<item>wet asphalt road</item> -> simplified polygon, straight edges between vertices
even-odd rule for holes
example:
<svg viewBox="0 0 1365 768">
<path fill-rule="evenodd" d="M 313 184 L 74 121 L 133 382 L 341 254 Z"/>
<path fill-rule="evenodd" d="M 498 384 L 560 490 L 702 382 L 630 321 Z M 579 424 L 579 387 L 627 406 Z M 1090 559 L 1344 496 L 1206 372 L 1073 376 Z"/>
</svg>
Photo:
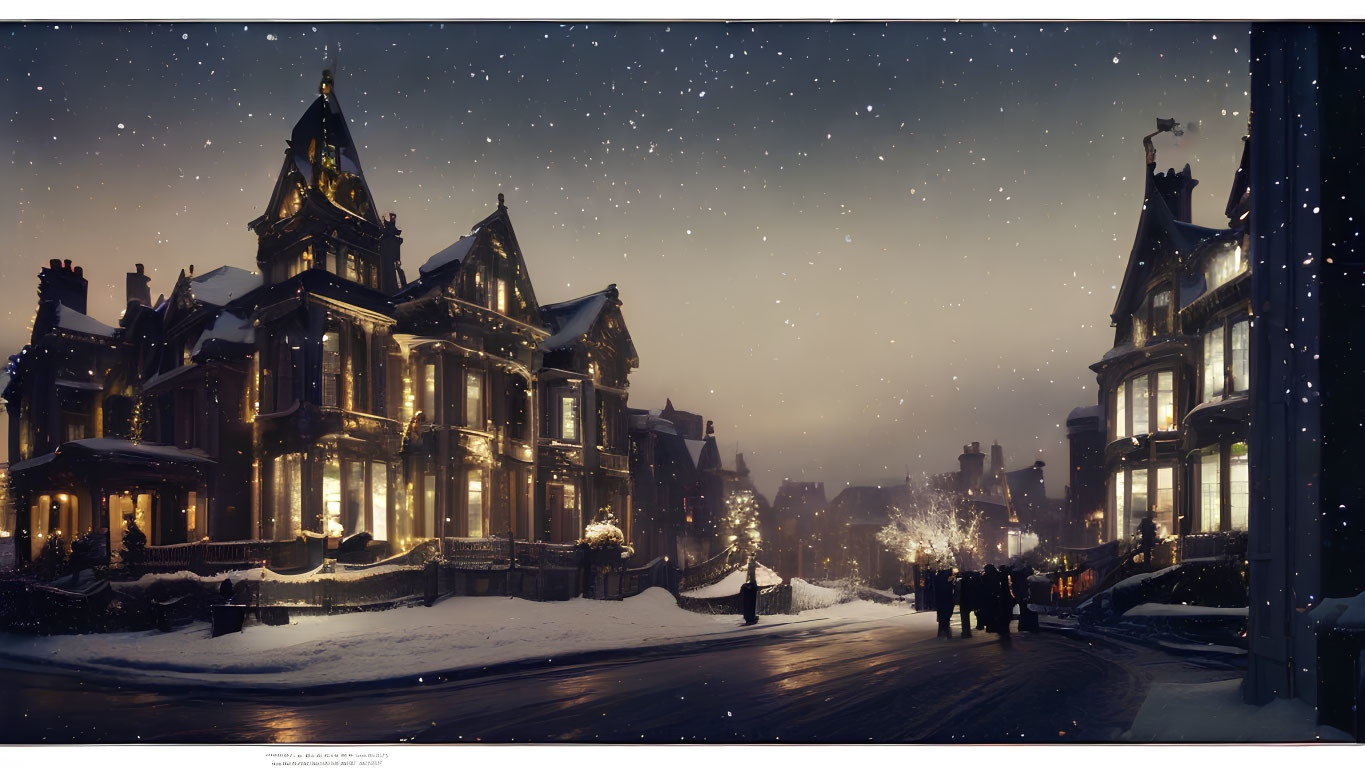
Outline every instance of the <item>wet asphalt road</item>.
<svg viewBox="0 0 1365 768">
<path fill-rule="evenodd" d="M 754 636 L 691 647 L 399 688 L 374 687 L 330 692 L 252 693 L 205 689 L 147 690 L 90 681 L 37 669 L 0 671 L 0 743 L 416 742 L 763 743 L 1011 743 L 1111 741 L 1129 727 L 1154 675 L 1204 681 L 1232 677 L 1235 671 L 1205 669 L 1155 651 L 1052 631 L 1014 636 L 1009 645 L 985 633 L 949 640 L 937 638 L 931 615 L 836 626 L 824 622 L 777 636 Z"/>
</svg>

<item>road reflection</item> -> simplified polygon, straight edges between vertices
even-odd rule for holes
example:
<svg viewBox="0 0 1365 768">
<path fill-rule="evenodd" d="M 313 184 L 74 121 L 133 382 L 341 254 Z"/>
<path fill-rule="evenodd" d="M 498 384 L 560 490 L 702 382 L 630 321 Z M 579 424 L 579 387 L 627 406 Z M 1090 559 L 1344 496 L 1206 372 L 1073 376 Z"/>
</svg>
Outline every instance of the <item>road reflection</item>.
<svg viewBox="0 0 1365 768">
<path fill-rule="evenodd" d="M 781 638 L 757 636 L 736 642 L 569 666 L 534 669 L 468 680 L 426 681 L 412 688 L 325 693 L 233 694 L 206 690 L 147 692 L 98 685 L 33 669 L 0 675 L 0 693 L 18 713 L 0 720 L 0 741 L 34 743 L 217 742 L 415 742 L 432 743 L 580 741 L 613 743 L 776 742 L 1005 742 L 1109 739 L 1131 723 L 1145 685 L 1125 667 L 1089 652 L 1084 644 L 1047 633 L 1016 637 L 1009 646 L 982 632 L 971 638 L 937 639 L 931 617 L 917 616 L 871 625 L 817 628 Z"/>
</svg>

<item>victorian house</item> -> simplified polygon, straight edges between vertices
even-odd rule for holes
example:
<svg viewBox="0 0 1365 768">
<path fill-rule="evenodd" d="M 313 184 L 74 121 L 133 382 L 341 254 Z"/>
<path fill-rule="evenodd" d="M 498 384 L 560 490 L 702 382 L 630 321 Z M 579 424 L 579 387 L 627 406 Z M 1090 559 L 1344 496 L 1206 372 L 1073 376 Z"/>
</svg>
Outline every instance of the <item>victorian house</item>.
<svg viewBox="0 0 1365 768">
<path fill-rule="evenodd" d="M 1147 156 L 1144 202 L 1133 246 L 1111 319 L 1116 330 L 1114 345 L 1093 367 L 1099 383 L 1098 410 L 1074 410 L 1067 423 L 1072 446 L 1072 522 L 1082 527 L 1097 526 L 1104 540 L 1132 541 L 1143 517 L 1151 512 L 1160 537 L 1183 537 L 1176 556 L 1202 554 L 1204 534 L 1246 531 L 1249 488 L 1247 444 L 1250 330 L 1247 153 L 1237 172 L 1226 209 L 1228 227 L 1216 230 L 1191 224 L 1191 192 L 1197 183 L 1188 168 L 1158 173 L 1151 137 L 1176 128 L 1172 121 L 1159 121 L 1158 131 L 1143 139 Z M 1100 472 L 1106 484 L 1102 509 L 1093 490 Z M 1103 450 L 1097 450 L 1091 435 L 1103 433 Z"/>
<path fill-rule="evenodd" d="M 393 213 L 379 216 L 329 73 L 324 73 L 319 95 L 293 128 L 266 212 L 248 225 L 257 238 L 256 271 L 227 266 L 202 273 L 183 271 L 169 295 L 153 302 L 141 265 L 128 276 L 128 305 L 116 328 L 86 316 L 86 281 L 80 267 L 54 260 L 39 276 L 39 302 L 30 343 L 12 358 L 0 383 L 10 416 L 10 493 L 19 512 L 15 526 L 21 560 L 36 556 L 47 537 L 93 535 L 117 552 L 125 525 L 135 520 L 154 546 L 192 541 L 293 540 L 306 535 L 334 540 L 363 531 L 399 552 L 430 538 L 504 536 L 554 542 L 575 542 L 591 518 L 611 513 L 629 530 L 628 376 L 638 363 L 615 287 L 559 304 L 539 305 L 502 194 L 494 211 L 448 247 L 423 262 L 410 282 L 400 261 L 402 238 Z"/>
</svg>

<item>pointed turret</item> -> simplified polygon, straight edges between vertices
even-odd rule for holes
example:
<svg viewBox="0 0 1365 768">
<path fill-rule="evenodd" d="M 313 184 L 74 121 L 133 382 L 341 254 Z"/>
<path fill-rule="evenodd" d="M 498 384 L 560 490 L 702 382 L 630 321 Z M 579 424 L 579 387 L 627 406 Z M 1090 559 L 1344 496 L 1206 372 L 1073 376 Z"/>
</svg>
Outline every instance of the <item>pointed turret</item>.
<svg viewBox="0 0 1365 768">
<path fill-rule="evenodd" d="M 358 284 L 392 295 L 404 282 L 399 275 L 401 237 L 393 213 L 382 220 L 374 207 L 356 148 L 335 92 L 332 71 L 323 70 L 318 96 L 293 127 L 281 170 L 265 213 L 248 225 L 260 238 L 257 261 L 267 284 L 280 282 L 308 270 L 321 269 Z"/>
</svg>

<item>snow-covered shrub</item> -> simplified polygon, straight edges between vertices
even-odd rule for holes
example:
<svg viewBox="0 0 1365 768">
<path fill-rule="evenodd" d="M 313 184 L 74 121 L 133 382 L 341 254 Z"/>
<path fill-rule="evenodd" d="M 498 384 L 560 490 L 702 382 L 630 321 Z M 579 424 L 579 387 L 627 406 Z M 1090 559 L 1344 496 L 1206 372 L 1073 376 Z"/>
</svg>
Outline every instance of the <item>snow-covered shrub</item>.
<svg viewBox="0 0 1365 768">
<path fill-rule="evenodd" d="M 579 542 L 593 549 L 602 549 L 610 547 L 625 547 L 625 539 L 623 531 L 609 520 L 589 524 L 586 528 L 584 538 Z"/>
</svg>

